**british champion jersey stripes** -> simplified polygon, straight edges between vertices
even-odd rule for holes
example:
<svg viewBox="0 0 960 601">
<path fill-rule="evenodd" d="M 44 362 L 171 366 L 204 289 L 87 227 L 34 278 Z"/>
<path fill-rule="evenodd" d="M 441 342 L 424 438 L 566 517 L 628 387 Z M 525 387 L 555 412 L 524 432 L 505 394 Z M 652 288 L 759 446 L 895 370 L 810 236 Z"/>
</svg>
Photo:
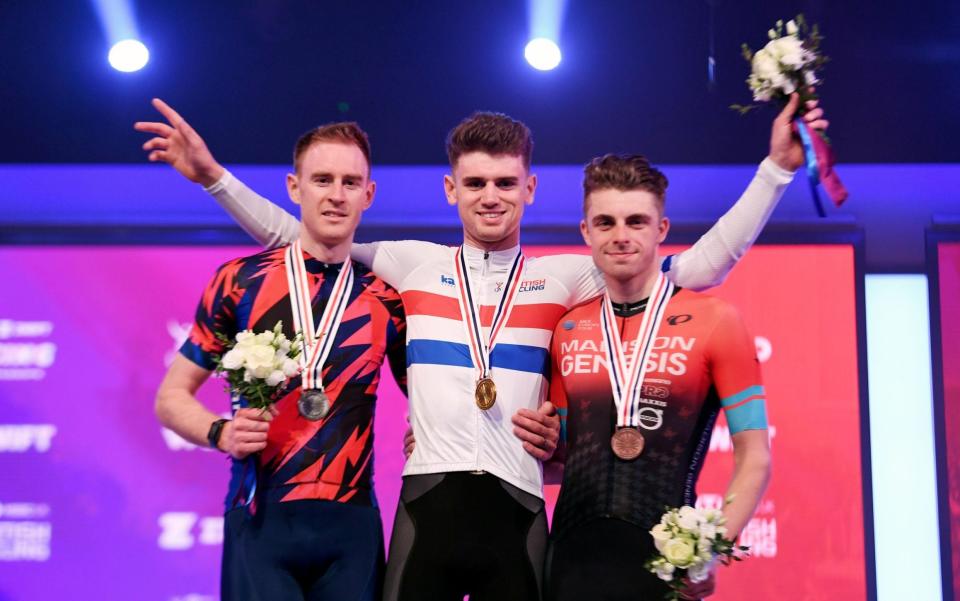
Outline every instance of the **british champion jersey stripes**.
<svg viewBox="0 0 960 601">
<path fill-rule="evenodd" d="M 589 256 L 569 255 L 526 259 L 512 312 L 498 334 L 490 359 L 491 373 L 498 390 L 496 406 L 484 412 L 473 401 L 477 376 L 458 302 L 458 284 L 454 256 L 457 249 L 418 241 L 373 243 L 354 250 L 354 257 L 371 265 L 373 271 L 400 292 L 407 318 L 407 356 L 411 422 L 417 445 L 404 470 L 404 475 L 484 470 L 531 494 L 542 496 L 541 465 L 525 451 L 513 433 L 511 418 L 519 408 L 536 409 L 546 396 L 546 375 L 549 368 L 548 350 L 554 326 L 568 307 L 598 294 L 602 281 Z M 464 254 L 475 290 L 484 335 L 488 335 L 495 307 L 502 295 L 518 248 L 488 252 L 464 245 Z"/>
</svg>

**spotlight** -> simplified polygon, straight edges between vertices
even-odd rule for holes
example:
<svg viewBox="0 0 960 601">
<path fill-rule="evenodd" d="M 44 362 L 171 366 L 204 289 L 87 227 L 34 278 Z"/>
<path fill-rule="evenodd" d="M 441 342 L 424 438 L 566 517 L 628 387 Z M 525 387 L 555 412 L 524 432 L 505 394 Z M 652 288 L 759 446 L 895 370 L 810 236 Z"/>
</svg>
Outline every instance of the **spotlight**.
<svg viewBox="0 0 960 601">
<path fill-rule="evenodd" d="M 108 56 L 108 60 L 112 67 L 121 72 L 134 72 L 143 68 L 147 63 L 149 59 L 149 52 L 145 45 L 139 41 L 134 39 L 127 39 L 116 43 L 110 50 Z"/>
<path fill-rule="evenodd" d="M 554 41 L 544 38 L 538 38 L 529 42 L 526 47 L 524 53 L 526 59 L 530 65 L 539 70 L 544 71 L 552 70 L 558 66 L 561 61 L 561 51 Z"/>
</svg>

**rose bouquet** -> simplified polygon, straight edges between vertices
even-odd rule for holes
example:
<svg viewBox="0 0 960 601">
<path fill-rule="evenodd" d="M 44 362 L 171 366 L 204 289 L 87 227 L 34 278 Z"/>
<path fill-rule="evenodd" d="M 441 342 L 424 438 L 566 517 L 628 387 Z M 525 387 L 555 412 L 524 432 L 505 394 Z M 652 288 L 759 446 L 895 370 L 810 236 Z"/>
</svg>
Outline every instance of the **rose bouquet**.
<svg viewBox="0 0 960 601">
<path fill-rule="evenodd" d="M 829 59 L 818 52 L 821 38 L 817 26 L 809 27 L 802 14 L 784 24 L 781 19 L 768 32 L 769 40 L 763 49 L 753 52 L 747 44 L 742 44 L 742 54 L 752 67 L 747 82 L 755 102 L 764 102 L 776 101 L 784 105 L 794 92 L 799 92 L 802 101 L 815 99 L 815 86 L 821 82 L 816 73 Z M 745 114 L 758 104 L 743 105 L 735 104 L 731 108 Z M 801 102 L 799 110 L 801 115 L 805 110 L 805 102 Z"/>
<path fill-rule="evenodd" d="M 848 192 L 834 170 L 835 158 L 828 140 L 822 131 L 809 129 L 802 116 L 807 112 L 807 101 L 817 100 L 816 87 L 820 82 L 817 72 L 829 59 L 820 53 L 821 36 L 816 25 L 809 27 L 802 14 L 786 23 L 779 21 L 768 32 L 769 40 L 763 49 L 753 52 L 746 43 L 742 45 L 743 56 L 752 66 L 747 82 L 756 103 L 776 103 L 782 107 L 788 103 L 791 95 L 797 92 L 800 101 L 791 127 L 803 145 L 805 167 L 816 211 L 820 217 L 827 217 L 817 189 L 820 184 L 837 207 L 848 198 Z M 743 114 L 760 105 L 756 104 L 744 105 L 734 104 L 729 107 Z"/>
<path fill-rule="evenodd" d="M 292 341 L 286 338 L 282 331 L 282 322 L 278 322 L 272 331 L 266 331 L 256 334 L 250 330 L 240 331 L 232 341 L 219 333 L 217 337 L 224 344 L 225 352 L 215 359 L 217 375 L 226 379 L 228 389 L 232 395 L 243 396 L 251 408 L 265 409 L 271 404 L 289 379 L 297 375 L 300 371 L 299 357 L 301 350 L 299 335 Z"/>
<path fill-rule="evenodd" d="M 677 600 L 683 587 L 682 581 L 685 576 L 695 583 L 706 580 L 717 560 L 726 565 L 733 561 L 740 561 L 741 557 L 736 554 L 748 551 L 748 547 L 736 545 L 734 541 L 726 538 L 725 518 L 719 510 L 713 509 L 699 510 L 689 506 L 684 506 L 678 509 L 671 509 L 664 513 L 660 521 L 650 532 L 659 554 L 645 563 L 646 568 L 670 585 L 670 592 L 665 599 Z"/>
</svg>

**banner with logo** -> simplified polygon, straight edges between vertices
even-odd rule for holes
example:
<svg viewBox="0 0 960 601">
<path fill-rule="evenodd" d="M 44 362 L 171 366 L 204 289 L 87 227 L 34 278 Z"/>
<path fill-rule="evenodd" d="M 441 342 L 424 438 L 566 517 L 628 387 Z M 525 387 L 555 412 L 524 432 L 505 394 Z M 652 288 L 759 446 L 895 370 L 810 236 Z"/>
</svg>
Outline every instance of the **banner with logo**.
<svg viewBox="0 0 960 601">
<path fill-rule="evenodd" d="M 255 247 L 0 247 L 0 267 L 6 289 L 0 297 L 0 541 L 0 600 L 64 599 L 203 601 L 218 599 L 222 514 L 229 465 L 222 454 L 195 446 L 159 426 L 154 414 L 154 394 L 165 370 L 188 331 L 203 287 L 219 265 L 231 258 L 256 252 Z M 754 558 L 721 573 L 716 599 L 778 598 L 787 590 L 804 599 L 866 599 L 854 249 L 847 245 L 785 245 L 755 247 L 714 294 L 736 303 L 755 337 L 767 392 L 774 471 L 771 487 L 741 541 L 752 546 Z M 385 369 L 376 418 L 376 488 L 388 535 L 399 491 L 406 403 Z M 719 504 L 732 470 L 732 440 L 721 418 L 712 438 L 710 457 L 698 484 L 701 505 Z M 212 379 L 200 390 L 200 399 L 217 412 L 229 412 L 222 381 Z M 581 247 L 525 247 L 527 256 L 587 250 Z M 557 488 L 549 487 L 545 493 L 552 508 Z"/>
</svg>

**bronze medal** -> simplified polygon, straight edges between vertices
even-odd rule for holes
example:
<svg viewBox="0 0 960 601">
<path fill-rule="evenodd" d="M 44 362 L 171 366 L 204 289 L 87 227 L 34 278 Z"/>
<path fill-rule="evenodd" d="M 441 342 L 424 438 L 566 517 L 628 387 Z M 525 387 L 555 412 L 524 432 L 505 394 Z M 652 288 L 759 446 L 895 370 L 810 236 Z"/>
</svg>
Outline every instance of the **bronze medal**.
<svg viewBox="0 0 960 601">
<path fill-rule="evenodd" d="M 323 390 L 316 389 L 304 390 L 298 401 L 298 410 L 303 417 L 311 421 L 317 421 L 326 417 L 330 409 L 330 402 L 329 398 Z"/>
<path fill-rule="evenodd" d="M 482 410 L 486 411 L 493 407 L 496 401 L 497 392 L 495 384 L 491 378 L 481 378 L 477 383 L 475 391 L 475 398 L 477 406 Z"/>
<path fill-rule="evenodd" d="M 611 447 L 615 455 L 620 459 L 626 461 L 631 461 L 640 456 L 643 450 L 645 442 L 643 435 L 636 428 L 630 427 L 617 428 L 611 439 Z"/>
</svg>

